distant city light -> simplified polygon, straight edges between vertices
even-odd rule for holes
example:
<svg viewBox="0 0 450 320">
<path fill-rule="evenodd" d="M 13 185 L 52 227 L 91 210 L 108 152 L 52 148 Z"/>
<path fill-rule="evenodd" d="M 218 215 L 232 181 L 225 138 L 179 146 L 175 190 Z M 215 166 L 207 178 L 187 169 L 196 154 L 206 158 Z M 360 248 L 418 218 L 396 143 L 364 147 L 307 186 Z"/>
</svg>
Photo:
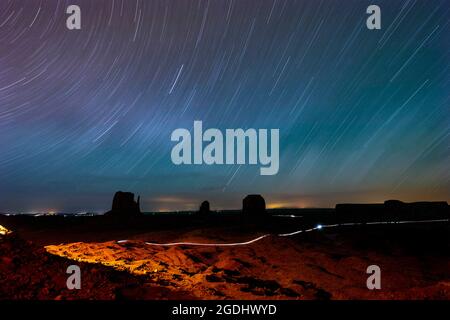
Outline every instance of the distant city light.
<svg viewBox="0 0 450 320">
<path fill-rule="evenodd" d="M 316 228 L 319 230 L 322 229 L 322 225 L 319 224 Z"/>
</svg>

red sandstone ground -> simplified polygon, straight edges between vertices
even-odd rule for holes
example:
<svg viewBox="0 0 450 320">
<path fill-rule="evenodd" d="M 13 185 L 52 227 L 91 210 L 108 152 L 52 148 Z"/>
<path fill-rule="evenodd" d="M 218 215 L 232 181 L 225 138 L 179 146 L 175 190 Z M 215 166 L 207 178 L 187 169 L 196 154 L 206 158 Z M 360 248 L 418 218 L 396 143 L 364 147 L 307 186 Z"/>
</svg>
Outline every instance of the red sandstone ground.
<svg viewBox="0 0 450 320">
<path fill-rule="evenodd" d="M 159 231 L 146 232 L 130 235 L 131 242 L 119 244 L 116 238 L 106 241 L 73 242 L 64 244 L 52 241 L 52 232 L 45 232 L 45 247 L 20 240 L 15 236 L 0 240 L 0 254 L 2 261 L 0 268 L 0 299 L 251 299 L 450 299 L 450 267 L 448 235 L 448 225 L 438 228 L 397 226 L 347 230 L 325 230 L 288 238 L 270 237 L 249 245 L 237 247 L 196 247 L 188 246 L 158 247 L 146 245 L 145 241 L 159 242 L 190 241 L 203 243 L 241 241 L 261 234 L 249 234 L 227 228 L 180 229 L 175 232 Z M 78 264 L 82 270 L 82 289 L 75 291 L 65 289 L 66 269 L 69 264 Z M 382 290 L 371 291 L 366 288 L 366 267 L 374 263 L 382 268 Z M 60 239 L 60 233 L 53 238 Z"/>
</svg>

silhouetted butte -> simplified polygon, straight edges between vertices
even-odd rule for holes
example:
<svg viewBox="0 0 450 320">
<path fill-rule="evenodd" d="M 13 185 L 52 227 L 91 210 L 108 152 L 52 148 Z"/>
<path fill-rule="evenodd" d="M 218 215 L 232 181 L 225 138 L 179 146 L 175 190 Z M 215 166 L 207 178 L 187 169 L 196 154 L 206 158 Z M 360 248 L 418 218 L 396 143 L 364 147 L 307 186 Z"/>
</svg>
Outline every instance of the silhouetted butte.
<svg viewBox="0 0 450 320">
<path fill-rule="evenodd" d="M 210 203 L 207 201 L 203 201 L 200 206 L 198 214 L 199 213 L 201 215 L 206 215 L 210 213 Z"/>
<path fill-rule="evenodd" d="M 134 199 L 134 193 L 118 191 L 114 196 L 112 205 L 112 209 L 104 214 L 108 216 L 125 217 L 129 217 L 141 215 L 140 204 L 140 199 L 139 195 L 136 202 Z"/>
<path fill-rule="evenodd" d="M 247 195 L 243 200 L 243 206 L 242 208 L 243 214 L 264 214 L 266 211 L 266 206 L 264 198 L 260 195 Z"/>
</svg>

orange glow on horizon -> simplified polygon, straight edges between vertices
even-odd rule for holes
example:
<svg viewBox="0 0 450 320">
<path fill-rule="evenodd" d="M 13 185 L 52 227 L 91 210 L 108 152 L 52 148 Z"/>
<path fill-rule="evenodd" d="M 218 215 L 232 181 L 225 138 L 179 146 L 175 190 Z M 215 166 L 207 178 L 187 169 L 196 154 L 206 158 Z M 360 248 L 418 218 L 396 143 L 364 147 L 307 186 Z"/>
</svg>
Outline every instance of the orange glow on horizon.
<svg viewBox="0 0 450 320">
<path fill-rule="evenodd" d="M 277 201 L 273 202 L 269 202 L 267 205 L 267 209 L 284 209 L 282 208 L 290 209 L 300 209 L 308 207 L 308 204 L 303 201 L 280 201 Z"/>
</svg>

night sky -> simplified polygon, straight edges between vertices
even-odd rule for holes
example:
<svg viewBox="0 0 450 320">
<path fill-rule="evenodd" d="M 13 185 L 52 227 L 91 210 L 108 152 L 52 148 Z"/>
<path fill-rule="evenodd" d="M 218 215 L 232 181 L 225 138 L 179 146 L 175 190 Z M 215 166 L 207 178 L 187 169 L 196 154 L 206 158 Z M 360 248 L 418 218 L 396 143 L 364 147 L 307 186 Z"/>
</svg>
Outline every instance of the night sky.
<svg viewBox="0 0 450 320">
<path fill-rule="evenodd" d="M 212 209 L 239 208 L 243 197 L 250 193 L 262 193 L 270 207 L 329 207 L 338 202 L 376 202 L 393 198 L 406 201 L 425 200 L 450 200 L 450 115 L 450 1 L 424 0 L 413 1 L 314 0 L 208 0 L 110 0 L 104 1 L 0 0 L 0 212 L 75 211 L 101 211 L 109 208 L 115 191 L 122 190 L 141 194 L 143 211 L 197 209 L 201 200 L 210 199 Z M 280 128 L 280 170 L 276 176 L 260 176 L 259 165 L 175 166 L 171 161 L 171 132 L 178 128 L 192 128 L 194 120 L 202 120 L 204 128 Z M 82 12 L 82 30 L 66 29 L 66 6 L 78 4 Z M 369 4 L 379 4 L 382 15 L 382 30 L 368 30 L 366 9 Z"/>
</svg>

